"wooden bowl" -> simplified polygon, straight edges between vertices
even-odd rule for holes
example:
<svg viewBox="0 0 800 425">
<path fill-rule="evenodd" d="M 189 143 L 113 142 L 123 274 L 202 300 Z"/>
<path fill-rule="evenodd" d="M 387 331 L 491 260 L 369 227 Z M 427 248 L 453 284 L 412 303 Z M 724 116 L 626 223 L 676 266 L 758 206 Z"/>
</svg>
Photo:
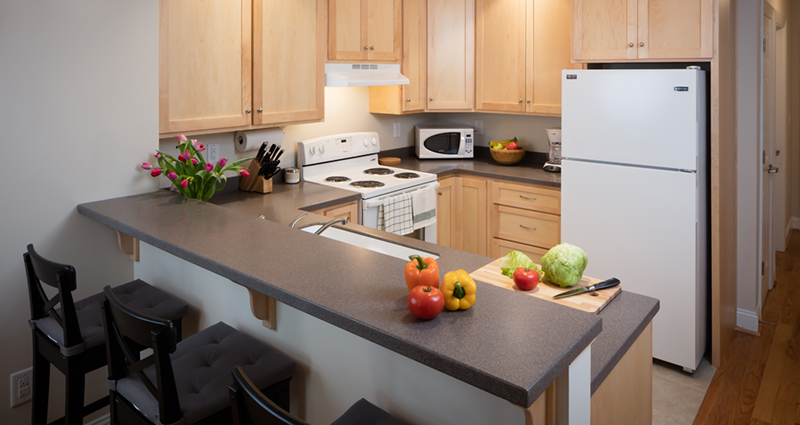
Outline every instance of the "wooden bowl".
<svg viewBox="0 0 800 425">
<path fill-rule="evenodd" d="M 490 152 L 493 159 L 499 163 L 503 165 L 510 165 L 515 164 L 521 161 L 525 155 L 526 151 L 522 146 L 518 150 L 502 150 L 494 149 L 490 148 Z"/>
</svg>

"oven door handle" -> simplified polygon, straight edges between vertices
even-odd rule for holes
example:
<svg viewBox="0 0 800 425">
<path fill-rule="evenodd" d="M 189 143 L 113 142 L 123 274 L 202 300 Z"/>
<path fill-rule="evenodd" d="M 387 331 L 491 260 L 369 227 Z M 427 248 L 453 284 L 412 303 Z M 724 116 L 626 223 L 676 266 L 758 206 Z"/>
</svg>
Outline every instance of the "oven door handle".
<svg viewBox="0 0 800 425">
<path fill-rule="evenodd" d="M 364 201 L 362 205 L 364 210 L 374 208 L 379 206 L 383 204 L 383 200 L 387 197 L 380 198 L 372 199 Z M 418 190 L 422 190 L 432 186 L 434 190 L 440 187 L 440 183 L 437 181 L 423 187 L 404 193 L 412 193 Z"/>
</svg>

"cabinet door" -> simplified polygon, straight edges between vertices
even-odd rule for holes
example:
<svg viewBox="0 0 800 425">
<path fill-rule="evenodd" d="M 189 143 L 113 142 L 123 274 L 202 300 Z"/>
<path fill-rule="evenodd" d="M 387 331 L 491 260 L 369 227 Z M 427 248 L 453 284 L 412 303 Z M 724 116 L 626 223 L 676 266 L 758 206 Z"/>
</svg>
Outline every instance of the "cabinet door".
<svg viewBox="0 0 800 425">
<path fill-rule="evenodd" d="M 452 230 L 454 225 L 453 208 L 454 189 L 461 186 L 458 184 L 459 178 L 455 177 L 440 180 L 440 186 L 438 190 L 437 213 L 437 244 L 448 247 L 455 248 L 455 243 Z"/>
<path fill-rule="evenodd" d="M 476 109 L 494 111 L 525 112 L 526 108 L 524 101 L 526 90 L 526 7 L 533 0 L 476 0 L 476 73 Z"/>
<path fill-rule="evenodd" d="M 461 177 L 461 197 L 457 202 L 454 214 L 461 217 L 460 224 L 460 229 L 457 230 L 460 234 L 461 245 L 456 248 L 469 252 L 481 255 L 486 255 L 487 251 L 487 181 L 473 178 Z"/>
<path fill-rule="evenodd" d="M 474 68 L 475 39 L 474 26 L 475 0 L 428 0 L 427 45 L 427 109 L 432 111 L 443 110 L 471 110 L 475 107 L 474 96 L 475 85 Z"/>
<path fill-rule="evenodd" d="M 358 203 L 356 202 L 349 203 L 317 211 L 314 213 L 337 219 L 342 218 L 346 218 L 349 223 L 358 223 Z M 284 0 L 277 0 L 282 1 Z"/>
<path fill-rule="evenodd" d="M 258 125 L 317 120 L 324 118 L 325 0 L 254 0 L 253 5 L 253 90 L 254 124 Z"/>
<path fill-rule="evenodd" d="M 403 6 L 403 50 L 402 65 L 403 73 L 410 81 L 409 85 L 402 86 L 402 112 L 423 111 L 425 104 L 425 89 L 426 73 L 425 58 L 426 48 L 425 44 L 426 34 L 426 19 L 425 0 L 405 0 Z"/>
<path fill-rule="evenodd" d="M 573 0 L 573 16 L 572 35 L 573 59 L 577 61 L 581 60 L 590 61 L 637 59 L 637 0 Z"/>
<path fill-rule="evenodd" d="M 329 11 L 328 58 L 332 60 L 363 60 L 367 58 L 368 46 L 366 40 L 366 28 L 362 26 L 362 22 L 366 20 L 366 10 L 362 0 L 329 0 Z"/>
<path fill-rule="evenodd" d="M 527 72 L 526 95 L 526 112 L 547 115 L 561 115 L 561 78 L 563 69 L 581 69 L 584 65 L 572 63 L 570 57 L 570 24 L 572 17 L 570 1 L 535 0 L 529 0 L 528 9 L 533 11 L 526 14 L 527 23 Z"/>
<path fill-rule="evenodd" d="M 366 28 L 368 49 L 368 59 L 378 61 L 399 61 L 401 57 L 402 23 L 402 0 L 366 0 L 367 18 L 365 22 Z"/>
<path fill-rule="evenodd" d="M 638 9 L 638 57 L 648 59 L 678 59 L 711 58 L 713 51 L 713 5 L 712 0 L 639 0 Z"/>
<path fill-rule="evenodd" d="M 195 0 L 159 0 L 159 132 L 162 134 L 251 125 L 251 90 L 251 0 L 222 0 L 210 2 L 199 2 Z"/>
</svg>

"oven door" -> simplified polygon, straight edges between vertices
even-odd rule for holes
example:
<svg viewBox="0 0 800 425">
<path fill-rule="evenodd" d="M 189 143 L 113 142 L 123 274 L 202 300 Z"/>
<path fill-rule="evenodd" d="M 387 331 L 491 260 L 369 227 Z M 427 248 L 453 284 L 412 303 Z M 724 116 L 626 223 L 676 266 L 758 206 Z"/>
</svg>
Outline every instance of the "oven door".
<svg viewBox="0 0 800 425">
<path fill-rule="evenodd" d="M 421 190 L 428 190 L 433 189 L 434 197 L 433 204 L 436 205 L 436 189 L 440 186 L 440 182 L 432 182 L 404 190 L 386 194 L 382 196 L 369 199 L 360 200 L 362 212 L 362 225 L 378 230 L 379 214 L 379 208 L 383 203 L 384 199 L 404 193 L 412 193 Z M 415 229 L 415 231 L 404 236 L 410 237 L 432 243 L 436 243 L 437 228 L 436 227 L 436 214 L 431 218 L 425 219 L 425 225 Z"/>
</svg>

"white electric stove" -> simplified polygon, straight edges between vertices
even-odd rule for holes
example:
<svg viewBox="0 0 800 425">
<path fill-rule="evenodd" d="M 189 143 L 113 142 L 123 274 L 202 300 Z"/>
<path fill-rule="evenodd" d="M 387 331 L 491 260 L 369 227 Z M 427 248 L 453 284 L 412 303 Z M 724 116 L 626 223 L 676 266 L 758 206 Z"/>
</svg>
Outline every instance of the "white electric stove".
<svg viewBox="0 0 800 425">
<path fill-rule="evenodd" d="M 439 187 L 436 174 L 378 165 L 378 154 L 380 147 L 378 134 L 374 132 L 361 132 L 337 134 L 298 142 L 298 165 L 301 171 L 301 178 L 306 181 L 361 193 L 359 224 L 374 228 L 378 228 L 379 208 L 385 198 L 408 192 Z M 436 243 L 436 223 L 420 228 L 420 232 L 410 235 L 432 243 Z"/>
</svg>

